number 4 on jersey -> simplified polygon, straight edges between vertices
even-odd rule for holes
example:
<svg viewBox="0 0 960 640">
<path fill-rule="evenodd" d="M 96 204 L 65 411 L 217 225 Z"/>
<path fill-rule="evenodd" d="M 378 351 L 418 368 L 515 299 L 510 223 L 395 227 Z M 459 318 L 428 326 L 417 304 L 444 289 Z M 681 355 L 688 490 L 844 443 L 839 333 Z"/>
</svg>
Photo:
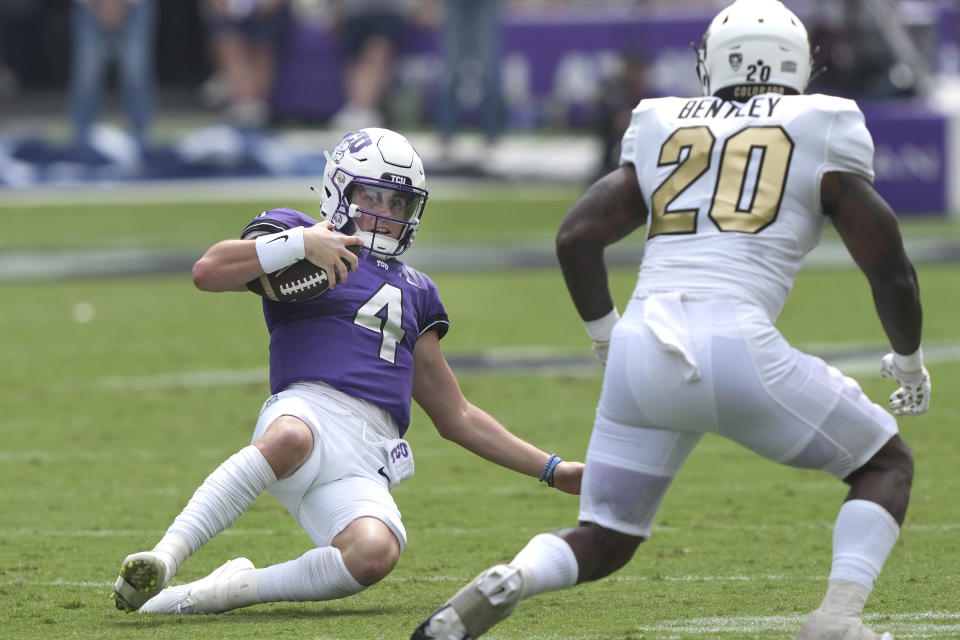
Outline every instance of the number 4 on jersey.
<svg viewBox="0 0 960 640">
<path fill-rule="evenodd" d="M 380 288 L 358 311 L 354 319 L 355 324 L 381 335 L 379 357 L 395 365 L 397 346 L 404 336 L 405 332 L 402 327 L 402 291 L 398 287 L 385 283 Z"/>
</svg>

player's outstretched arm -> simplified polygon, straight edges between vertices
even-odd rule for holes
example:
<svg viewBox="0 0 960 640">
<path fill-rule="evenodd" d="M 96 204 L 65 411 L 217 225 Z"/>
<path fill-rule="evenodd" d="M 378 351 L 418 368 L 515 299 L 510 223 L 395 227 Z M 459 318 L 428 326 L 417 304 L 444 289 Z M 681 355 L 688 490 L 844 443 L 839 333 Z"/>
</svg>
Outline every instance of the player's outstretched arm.
<svg viewBox="0 0 960 640">
<path fill-rule="evenodd" d="M 271 273 L 305 258 L 324 269 L 329 274 L 337 274 L 330 282 L 331 288 L 346 279 L 348 272 L 357 268 L 358 258 L 346 247 L 363 242 L 360 238 L 344 235 L 332 230 L 332 224 L 325 221 L 307 228 L 298 227 L 249 239 L 229 239 L 218 242 L 208 249 L 193 267 L 193 282 L 198 289 L 215 292 L 230 291 L 247 291 L 246 283 L 266 273 Z"/>
<path fill-rule="evenodd" d="M 432 420 L 440 435 L 484 458 L 505 467 L 539 479 L 551 465 L 551 456 L 510 432 L 493 417 L 468 401 L 463 395 L 458 383 L 441 350 L 436 332 L 430 330 L 417 340 L 414 350 L 414 398 Z M 552 469 L 552 485 L 564 492 L 579 494 L 583 466 L 580 462 L 562 461 Z"/>
<path fill-rule="evenodd" d="M 890 398 L 891 409 L 899 415 L 915 415 L 925 412 L 929 405 L 930 387 L 929 375 L 923 365 L 921 345 L 922 310 L 916 273 L 904 249 L 902 238 L 894 212 L 866 179 L 853 173 L 833 172 L 825 174 L 821 184 L 821 195 L 824 211 L 830 217 L 854 260 L 865 275 L 870 285 L 876 310 L 893 350 L 881 363 L 882 375 L 894 377 L 902 386 Z"/>
</svg>

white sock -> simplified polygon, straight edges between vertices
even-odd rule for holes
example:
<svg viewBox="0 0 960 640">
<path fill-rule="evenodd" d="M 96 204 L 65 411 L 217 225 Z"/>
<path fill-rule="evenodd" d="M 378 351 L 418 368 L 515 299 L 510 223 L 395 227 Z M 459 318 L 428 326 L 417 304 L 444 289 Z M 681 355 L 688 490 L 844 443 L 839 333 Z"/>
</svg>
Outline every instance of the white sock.
<svg viewBox="0 0 960 640">
<path fill-rule="evenodd" d="M 208 476 L 194 494 L 186 506 L 168 529 L 166 539 L 171 534 L 180 535 L 189 545 L 188 555 L 193 553 L 214 536 L 231 526 L 250 505 L 268 486 L 276 481 L 275 474 L 261 452 L 254 445 L 249 445 L 230 457 Z"/>
<path fill-rule="evenodd" d="M 843 580 L 831 580 L 824 598 L 819 609 L 829 614 L 861 618 L 864 606 L 872 590 L 859 583 Z"/>
<path fill-rule="evenodd" d="M 353 578 L 344 564 L 340 550 L 334 547 L 314 548 L 295 560 L 263 568 L 258 587 L 259 602 L 300 601 L 319 601 L 337 599 L 356 594 L 365 588 Z"/>
<path fill-rule="evenodd" d="M 191 553 L 190 547 L 186 539 L 182 536 L 176 533 L 171 533 L 167 532 L 164 536 L 157 544 L 152 551 L 168 556 L 172 559 L 172 563 L 168 564 L 170 571 L 168 578 L 172 578 L 176 573 L 181 565 Z"/>
<path fill-rule="evenodd" d="M 871 590 L 899 534 L 899 526 L 893 517 L 882 507 L 874 502 L 863 500 L 850 500 L 843 504 L 836 521 L 833 537 L 833 560 L 829 581 L 849 581 L 858 583 Z"/>
<path fill-rule="evenodd" d="M 532 579 L 532 583 L 524 586 L 524 599 L 543 592 L 568 588 L 576 584 L 579 570 L 577 561 L 572 549 L 564 539 L 552 534 L 539 534 L 533 538 L 516 556 L 511 562 L 511 566 L 527 568 Z"/>
</svg>

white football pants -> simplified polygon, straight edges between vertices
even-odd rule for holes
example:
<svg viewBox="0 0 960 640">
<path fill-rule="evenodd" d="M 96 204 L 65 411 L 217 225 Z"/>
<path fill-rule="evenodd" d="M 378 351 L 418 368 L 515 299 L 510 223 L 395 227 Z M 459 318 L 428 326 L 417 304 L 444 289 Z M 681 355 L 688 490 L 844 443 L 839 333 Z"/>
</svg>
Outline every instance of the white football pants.
<svg viewBox="0 0 960 640">
<path fill-rule="evenodd" d="M 704 433 L 715 433 L 735 441 L 770 460 L 793 467 L 823 470 L 842 479 L 866 463 L 897 431 L 896 419 L 864 395 L 857 383 L 820 359 L 793 349 L 770 322 L 762 308 L 734 300 L 692 299 L 684 294 L 661 294 L 632 300 L 614 330 L 601 395 L 587 455 L 579 518 L 631 535 L 649 537 L 656 512 L 673 478 Z"/>
<path fill-rule="evenodd" d="M 406 535 L 399 510 L 389 491 L 386 477 L 378 473 L 384 464 L 382 440 L 398 437 L 395 421 L 379 414 L 373 405 L 351 397 L 321 383 L 297 383 L 267 399 L 261 411 L 252 439 L 256 441 L 273 421 L 282 415 L 293 415 L 309 425 L 314 435 L 314 447 L 307 460 L 292 474 L 278 481 L 267 488 L 287 509 L 319 548 L 329 546 L 335 536 L 349 524 L 360 517 L 374 517 L 384 522 L 394 533 L 402 551 L 406 544 Z"/>
</svg>

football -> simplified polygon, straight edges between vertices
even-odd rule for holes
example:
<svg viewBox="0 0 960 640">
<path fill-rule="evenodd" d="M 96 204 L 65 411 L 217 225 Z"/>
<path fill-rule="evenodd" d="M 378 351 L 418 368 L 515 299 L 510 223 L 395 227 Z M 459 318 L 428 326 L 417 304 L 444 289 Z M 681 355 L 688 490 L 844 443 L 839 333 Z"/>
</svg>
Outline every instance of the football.
<svg viewBox="0 0 960 640">
<path fill-rule="evenodd" d="M 247 288 L 254 293 L 271 300 L 281 302 L 301 302 L 315 298 L 326 292 L 329 288 L 328 276 L 323 269 L 306 259 L 301 259 L 293 264 L 270 274 L 265 274 L 247 283 Z M 347 248 L 352 252 L 359 255 L 361 245 L 352 245 Z M 349 264 L 346 260 L 342 259 L 345 264 Z"/>
</svg>

